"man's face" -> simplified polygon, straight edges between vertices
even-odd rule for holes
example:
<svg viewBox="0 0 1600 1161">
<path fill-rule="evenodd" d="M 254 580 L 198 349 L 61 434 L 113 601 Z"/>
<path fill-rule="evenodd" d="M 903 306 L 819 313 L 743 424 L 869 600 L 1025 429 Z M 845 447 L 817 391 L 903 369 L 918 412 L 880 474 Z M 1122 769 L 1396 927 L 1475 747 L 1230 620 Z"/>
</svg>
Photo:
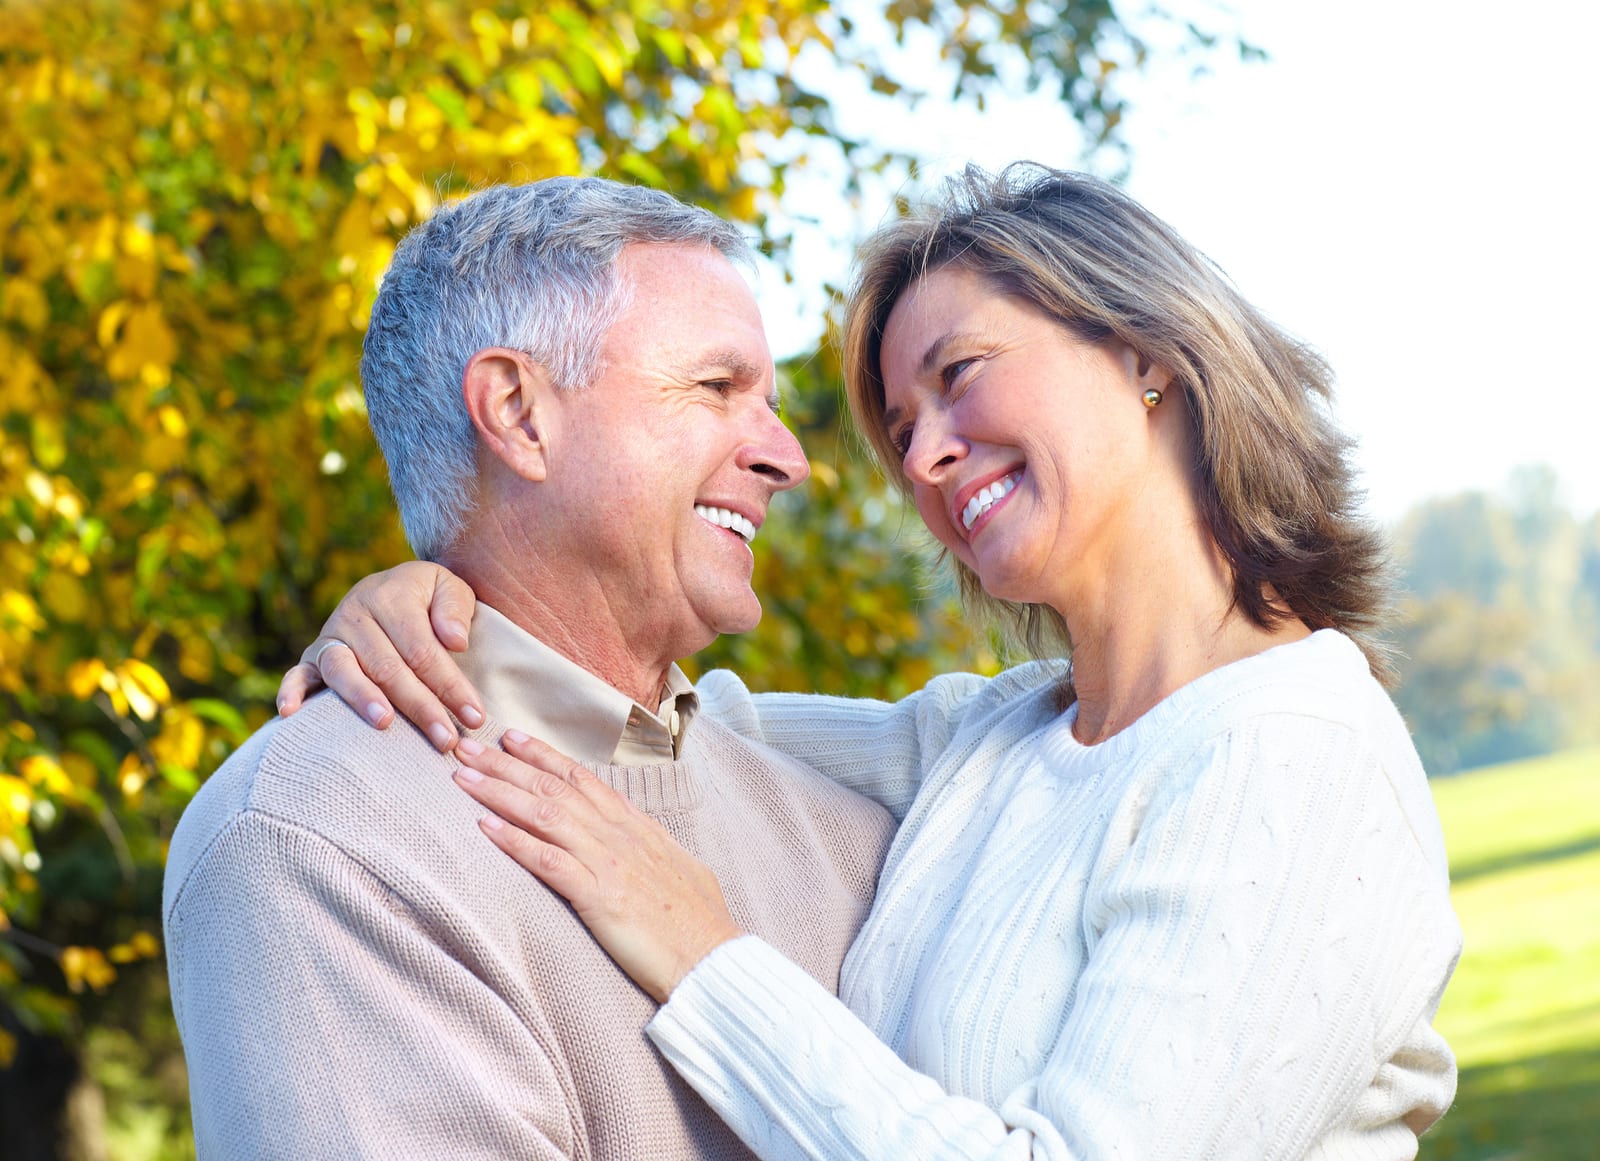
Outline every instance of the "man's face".
<svg viewBox="0 0 1600 1161">
<path fill-rule="evenodd" d="M 632 244 L 623 251 L 616 266 L 626 296 L 624 309 L 602 342 L 600 375 L 592 384 L 559 396 L 560 439 L 554 443 L 546 499 L 560 506 L 564 561 L 549 561 L 585 589 L 597 585 L 607 608 L 596 613 L 615 620 L 632 650 L 679 658 L 706 646 L 718 633 L 747 631 L 758 623 L 762 609 L 751 587 L 753 558 L 749 540 L 764 521 L 772 495 L 801 483 L 810 472 L 799 443 L 778 418 L 772 359 L 756 302 L 734 266 L 715 249 L 699 245 Z"/>
</svg>

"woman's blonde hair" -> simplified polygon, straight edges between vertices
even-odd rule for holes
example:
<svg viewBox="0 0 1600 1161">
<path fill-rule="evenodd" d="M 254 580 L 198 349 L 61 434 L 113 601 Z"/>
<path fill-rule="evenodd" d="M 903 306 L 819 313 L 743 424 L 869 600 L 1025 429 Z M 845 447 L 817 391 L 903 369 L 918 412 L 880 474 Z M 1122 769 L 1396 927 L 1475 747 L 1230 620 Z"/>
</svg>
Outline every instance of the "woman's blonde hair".
<svg viewBox="0 0 1600 1161">
<path fill-rule="evenodd" d="M 846 387 L 853 416 L 887 473 L 904 492 L 910 490 L 883 419 L 885 407 L 880 355 L 884 328 L 895 303 L 919 278 L 950 265 L 984 277 L 998 291 L 1027 301 L 1085 342 L 1119 341 L 1173 374 L 1171 388 L 1187 397 L 1200 513 L 1232 574 L 1234 607 L 1263 628 L 1296 616 L 1312 628 L 1338 628 L 1361 645 L 1376 676 L 1393 680 L 1387 649 L 1375 637 L 1388 604 L 1388 575 L 1383 539 L 1363 516 L 1348 457 L 1354 443 L 1330 420 L 1331 372 L 1318 354 L 1271 323 L 1200 253 L 1128 195 L 1100 179 L 1018 162 L 993 175 L 972 166 L 947 182 L 939 199 L 878 230 L 862 248 L 846 305 L 844 339 Z M 1039 656 L 1071 648 L 1065 623 L 1053 609 L 990 598 L 972 571 L 952 558 L 965 604 Z"/>
</svg>

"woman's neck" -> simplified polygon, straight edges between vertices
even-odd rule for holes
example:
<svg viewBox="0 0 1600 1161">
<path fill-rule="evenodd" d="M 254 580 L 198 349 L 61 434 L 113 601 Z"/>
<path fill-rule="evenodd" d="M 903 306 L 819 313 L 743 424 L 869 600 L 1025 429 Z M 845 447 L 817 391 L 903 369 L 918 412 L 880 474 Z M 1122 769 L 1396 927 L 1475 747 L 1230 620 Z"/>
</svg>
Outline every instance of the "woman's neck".
<svg viewBox="0 0 1600 1161">
<path fill-rule="evenodd" d="M 1175 691 L 1214 669 L 1310 635 L 1305 623 L 1292 617 L 1269 629 L 1256 624 L 1233 606 L 1232 580 L 1223 558 L 1196 523 L 1165 542 L 1165 552 L 1149 538 L 1139 547 L 1137 567 L 1105 570 L 1092 593 L 1074 593 L 1074 600 L 1057 607 L 1066 620 L 1073 645 L 1072 672 L 1078 709 L 1073 734 L 1083 745 L 1095 745 L 1122 731 Z"/>
<path fill-rule="evenodd" d="M 1218 626 L 1215 620 L 1170 625 L 1160 634 L 1119 633 L 1113 628 L 1107 639 L 1080 642 L 1074 637 L 1072 674 L 1078 709 L 1072 733 L 1084 745 L 1095 745 L 1121 732 L 1174 692 L 1207 673 L 1270 648 L 1306 638 L 1311 631 L 1298 619 L 1287 620 L 1271 629 L 1261 627 L 1234 611 Z"/>
</svg>

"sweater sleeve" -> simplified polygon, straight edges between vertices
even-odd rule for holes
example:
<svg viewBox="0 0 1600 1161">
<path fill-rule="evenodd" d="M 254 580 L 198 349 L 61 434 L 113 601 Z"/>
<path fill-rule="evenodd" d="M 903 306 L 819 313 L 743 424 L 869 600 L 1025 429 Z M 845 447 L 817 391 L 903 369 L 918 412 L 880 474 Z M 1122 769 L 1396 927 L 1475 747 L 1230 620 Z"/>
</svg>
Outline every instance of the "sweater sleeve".
<svg viewBox="0 0 1600 1161">
<path fill-rule="evenodd" d="M 227 1158 L 429 1156 L 554 1160 L 574 1153 L 575 1121 L 564 1078 L 541 1047 L 539 1030 L 526 1027 L 425 920 L 347 854 L 311 832 L 258 812 L 245 811 L 220 830 L 171 896 L 165 921 L 173 1002 L 187 1057 L 198 1155 Z"/>
<path fill-rule="evenodd" d="M 1338 1156 L 1412 1156 L 1416 1133 L 1447 1108 L 1454 1088 L 1454 1063 L 1429 1024 L 1459 948 L 1459 932 L 1437 869 L 1422 855 L 1374 756 L 1345 727 L 1288 717 L 1251 724 L 1205 745 L 1178 767 L 1157 771 L 1122 802 L 1087 886 L 1082 922 L 1089 955 L 1079 980 L 1027 980 L 1021 966 L 995 990 L 1075 986 L 1074 1000 L 1037 1073 L 991 1107 L 949 1092 L 896 1057 L 853 1014 L 761 943 L 749 937 L 724 945 L 691 972 L 648 1028 L 667 1058 L 762 1157 L 861 1158 L 1302 1158 L 1338 1140 Z"/>
<path fill-rule="evenodd" d="M 901 821 L 931 765 L 936 762 L 991 680 L 970 673 L 936 676 L 924 689 L 895 702 L 814 694 L 778 693 L 752 694 L 737 675 L 721 669 L 708 673 L 696 684 L 705 710 L 742 734 L 801 761 L 833 781 L 881 804 Z"/>
</svg>

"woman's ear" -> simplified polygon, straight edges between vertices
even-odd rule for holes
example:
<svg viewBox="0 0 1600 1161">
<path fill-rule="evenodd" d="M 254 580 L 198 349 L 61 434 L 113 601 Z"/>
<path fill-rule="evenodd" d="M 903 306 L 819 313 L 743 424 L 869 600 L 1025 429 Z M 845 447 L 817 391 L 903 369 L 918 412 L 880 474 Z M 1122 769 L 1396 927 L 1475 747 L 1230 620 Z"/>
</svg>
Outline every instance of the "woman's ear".
<svg viewBox="0 0 1600 1161">
<path fill-rule="evenodd" d="M 1152 360 L 1142 353 L 1132 350 L 1137 387 L 1142 392 L 1153 390 L 1164 393 L 1168 390 L 1173 380 L 1173 376 L 1168 368 Z"/>
<path fill-rule="evenodd" d="M 520 350 L 495 347 L 477 351 L 468 362 L 463 377 L 463 396 L 467 411 L 485 448 L 515 474 L 530 481 L 543 481 L 549 468 L 550 434 L 546 426 L 555 409 L 550 405 L 554 387 L 545 368 Z"/>
</svg>

